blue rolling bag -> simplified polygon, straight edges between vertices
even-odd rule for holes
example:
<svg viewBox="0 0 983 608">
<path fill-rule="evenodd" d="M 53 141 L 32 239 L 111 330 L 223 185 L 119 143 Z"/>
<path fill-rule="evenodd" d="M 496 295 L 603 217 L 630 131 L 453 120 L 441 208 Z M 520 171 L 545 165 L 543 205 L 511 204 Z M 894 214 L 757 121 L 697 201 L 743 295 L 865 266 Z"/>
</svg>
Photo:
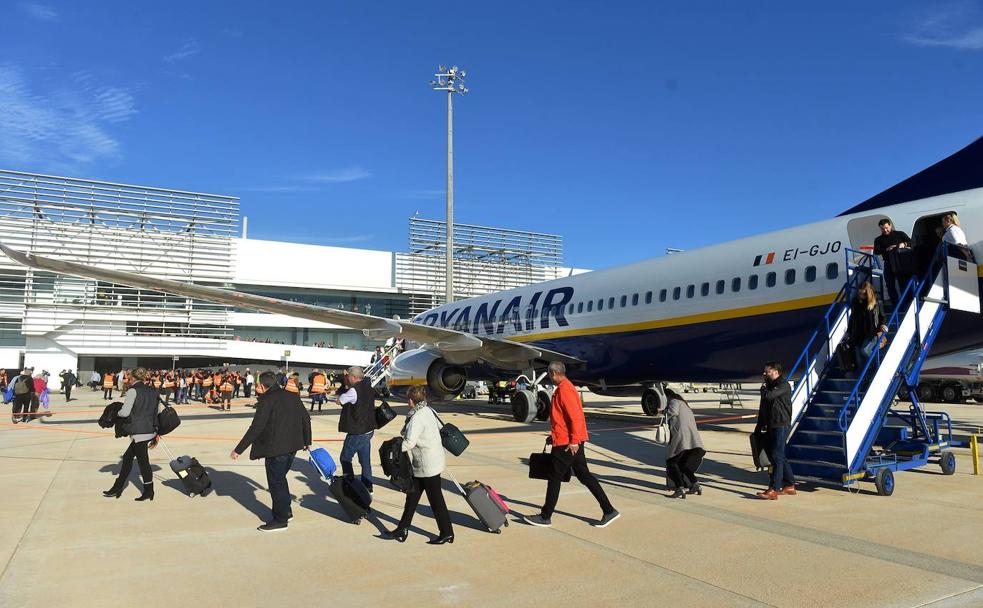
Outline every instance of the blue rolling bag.
<svg viewBox="0 0 983 608">
<path fill-rule="evenodd" d="M 323 448 L 315 448 L 310 451 L 309 461 L 316 467 L 321 475 L 326 481 L 330 482 L 337 469 L 336 464 L 329 452 Z"/>
</svg>

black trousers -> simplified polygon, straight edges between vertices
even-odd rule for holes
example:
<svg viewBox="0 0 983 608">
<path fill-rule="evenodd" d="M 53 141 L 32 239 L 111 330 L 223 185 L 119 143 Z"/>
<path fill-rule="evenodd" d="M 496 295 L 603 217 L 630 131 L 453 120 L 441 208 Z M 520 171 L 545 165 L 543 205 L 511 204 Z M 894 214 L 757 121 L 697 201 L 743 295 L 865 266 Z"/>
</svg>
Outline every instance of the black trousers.
<svg viewBox="0 0 983 608">
<path fill-rule="evenodd" d="M 697 481 L 696 472 L 701 464 L 706 452 L 701 448 L 692 448 L 692 449 L 681 452 L 675 456 L 666 460 L 666 470 L 670 489 L 679 488 L 691 488 Z"/>
<path fill-rule="evenodd" d="M 407 494 L 403 513 L 398 525 L 402 529 L 410 526 L 421 497 L 425 490 L 428 501 L 432 509 L 438 526 L 439 534 L 445 536 L 453 534 L 453 530 L 448 510 L 442 492 L 440 475 L 424 478 L 414 477 L 414 484 L 412 488 Z"/>
<path fill-rule="evenodd" d="M 604 514 L 612 513 L 614 510 L 598 480 L 590 472 L 586 461 L 584 444 L 581 443 L 576 455 L 572 455 L 566 446 L 554 446 L 552 451 L 553 469 L 552 475 L 548 482 L 545 502 L 541 512 L 543 518 L 550 519 L 555 509 L 559 496 L 562 480 L 568 470 L 572 469 L 574 475 L 591 493 L 598 502 Z"/>
<path fill-rule="evenodd" d="M 150 485 L 153 481 L 153 475 L 150 463 L 148 450 L 149 440 L 148 441 L 136 442 L 131 441 L 129 446 L 122 456 L 120 473 L 114 486 L 118 489 L 122 489 L 125 485 L 132 469 L 133 458 L 136 458 L 144 485 Z"/>
<path fill-rule="evenodd" d="M 112 395 L 113 389 L 111 388 L 107 388 L 109 389 L 104 389 L 104 399 L 112 399 Z"/>
<path fill-rule="evenodd" d="M 23 420 L 28 420 L 31 407 L 32 393 L 26 393 L 28 394 L 15 395 L 13 399 L 12 414 L 14 418 L 18 417 L 19 415 L 23 415 Z"/>
<path fill-rule="evenodd" d="M 65 385 L 64 390 L 65 397 L 66 401 L 70 401 L 71 399 L 71 394 L 73 387 L 72 385 Z"/>
</svg>

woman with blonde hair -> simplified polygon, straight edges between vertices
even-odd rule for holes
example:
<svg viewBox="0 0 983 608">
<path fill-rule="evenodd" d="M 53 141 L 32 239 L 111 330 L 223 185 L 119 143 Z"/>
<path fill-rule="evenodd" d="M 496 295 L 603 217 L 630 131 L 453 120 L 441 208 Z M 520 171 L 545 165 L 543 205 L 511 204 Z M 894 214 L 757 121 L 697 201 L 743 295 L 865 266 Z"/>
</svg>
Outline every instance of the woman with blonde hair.
<svg viewBox="0 0 983 608">
<path fill-rule="evenodd" d="M 159 408 L 158 392 L 150 383 L 150 375 L 145 368 L 139 367 L 130 373 L 130 388 L 125 392 L 123 405 L 119 411 L 118 417 L 123 418 L 129 417 L 128 432 L 131 442 L 121 459 L 120 473 L 112 487 L 102 494 L 107 497 L 119 498 L 126 486 L 134 457 L 137 461 L 143 481 L 143 493 L 135 501 L 154 500 L 153 474 L 149 460 L 148 449 L 156 445 L 157 416 Z"/>
<path fill-rule="evenodd" d="M 883 320 L 883 311 L 870 281 L 866 281 L 860 286 L 852 303 L 848 325 L 847 338 L 853 352 L 857 368 L 857 373 L 861 373 L 869 358 L 886 334 L 888 329 Z"/>
</svg>

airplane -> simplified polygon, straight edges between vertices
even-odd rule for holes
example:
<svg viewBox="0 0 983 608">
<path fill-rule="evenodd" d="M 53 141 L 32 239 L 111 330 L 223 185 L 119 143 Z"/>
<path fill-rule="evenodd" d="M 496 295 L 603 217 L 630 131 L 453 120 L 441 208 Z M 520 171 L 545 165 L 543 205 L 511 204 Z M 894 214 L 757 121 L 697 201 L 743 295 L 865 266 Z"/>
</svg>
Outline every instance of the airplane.
<svg viewBox="0 0 983 608">
<path fill-rule="evenodd" d="M 934 251 L 939 241 L 936 230 L 945 213 L 957 212 L 977 260 L 983 252 L 983 142 L 983 138 L 909 178 L 830 219 L 630 264 L 558 279 L 445 304 L 406 320 L 384 318 L 78 264 L 16 251 L 0 243 L 1 251 L 21 264 L 48 271 L 158 291 L 238 307 L 320 321 L 360 330 L 371 339 L 403 338 L 413 345 L 393 359 L 389 386 L 398 391 L 412 385 L 425 385 L 438 397 L 452 397 L 462 392 L 468 379 L 501 378 L 505 373 L 525 372 L 533 387 L 512 400 L 514 418 L 529 421 L 548 412 L 549 389 L 541 384 L 547 361 L 565 362 L 571 380 L 598 393 L 641 397 L 643 409 L 651 415 L 666 401 L 661 383 L 674 381 L 729 382 L 756 378 L 767 360 L 791 364 L 847 279 L 848 256 L 853 251 L 870 252 L 883 217 L 911 236 L 917 251 Z M 947 317 L 933 348 L 934 356 L 983 346 L 983 327 L 979 315 L 953 310 Z"/>
</svg>

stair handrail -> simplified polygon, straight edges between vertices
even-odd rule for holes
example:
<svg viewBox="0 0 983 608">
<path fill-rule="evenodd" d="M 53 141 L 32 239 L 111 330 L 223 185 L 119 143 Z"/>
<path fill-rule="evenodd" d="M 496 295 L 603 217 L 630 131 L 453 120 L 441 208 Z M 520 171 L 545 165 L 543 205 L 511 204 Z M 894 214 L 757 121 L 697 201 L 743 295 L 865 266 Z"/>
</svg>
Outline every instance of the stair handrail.
<svg viewBox="0 0 983 608">
<path fill-rule="evenodd" d="M 364 372 L 364 376 L 369 377 L 372 381 L 373 387 L 386 374 L 387 370 L 391 365 L 398 353 L 399 345 L 397 341 L 382 353 L 380 357 L 367 368 Z"/>
<path fill-rule="evenodd" d="M 795 398 L 802 386 L 806 386 L 807 394 L 812 394 L 813 388 L 808 371 L 813 368 L 815 356 L 810 355 L 810 351 L 820 334 L 820 330 L 825 330 L 826 341 L 831 332 L 830 321 L 834 311 L 838 313 L 844 304 L 849 304 L 848 297 L 854 287 L 854 283 L 865 275 L 860 272 L 849 273 L 851 269 L 868 267 L 871 274 L 876 270 L 880 269 L 880 262 L 877 257 L 864 251 L 847 248 L 845 254 L 848 278 L 827 309 L 822 319 L 817 325 L 798 358 L 786 376 L 789 381 L 793 381 L 797 373 L 801 371 L 804 382 L 795 382 L 792 397 Z M 851 261 L 851 254 L 860 255 L 860 261 Z M 799 370 L 801 365 L 803 369 Z"/>
<path fill-rule="evenodd" d="M 916 276 L 910 279 L 899 297 L 892 314 L 885 324 L 888 328 L 888 342 L 884 348 L 889 349 L 893 343 L 895 335 L 891 335 L 891 329 L 900 326 L 903 316 L 899 320 L 899 314 L 905 308 L 902 303 L 906 301 L 907 296 L 911 291 L 914 307 L 915 320 L 917 324 L 922 304 L 922 293 L 926 286 L 933 285 L 939 272 L 947 272 L 945 261 L 948 256 L 948 246 L 944 241 L 938 248 L 924 276 L 920 278 Z M 881 348 L 876 347 L 870 355 L 849 396 L 840 410 L 838 418 L 838 424 L 841 431 L 847 431 L 849 426 L 845 420 L 851 404 L 859 399 L 859 388 L 876 360 L 875 374 L 879 368 Z M 916 330 L 912 339 L 920 340 L 920 331 Z M 948 279 L 946 275 L 945 286 L 946 294 L 948 294 Z M 898 365 L 904 365 L 906 361 L 902 360 Z"/>
</svg>

